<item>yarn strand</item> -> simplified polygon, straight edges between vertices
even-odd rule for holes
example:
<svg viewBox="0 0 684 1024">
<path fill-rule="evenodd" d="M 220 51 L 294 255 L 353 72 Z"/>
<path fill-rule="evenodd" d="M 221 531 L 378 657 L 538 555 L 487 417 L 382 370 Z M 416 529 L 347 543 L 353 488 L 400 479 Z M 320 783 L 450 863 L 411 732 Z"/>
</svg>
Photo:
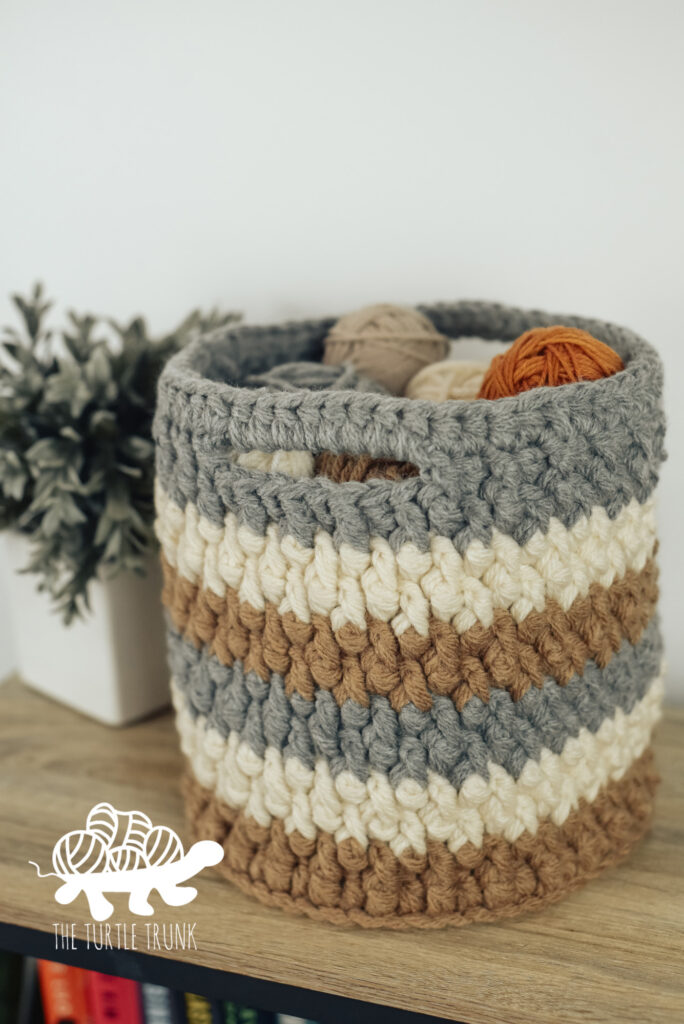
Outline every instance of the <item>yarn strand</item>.
<svg viewBox="0 0 684 1024">
<path fill-rule="evenodd" d="M 38 878 L 54 877 L 61 878 L 61 876 L 54 872 L 42 873 L 39 866 L 36 862 L 30 861 L 28 863 L 36 868 Z"/>
</svg>

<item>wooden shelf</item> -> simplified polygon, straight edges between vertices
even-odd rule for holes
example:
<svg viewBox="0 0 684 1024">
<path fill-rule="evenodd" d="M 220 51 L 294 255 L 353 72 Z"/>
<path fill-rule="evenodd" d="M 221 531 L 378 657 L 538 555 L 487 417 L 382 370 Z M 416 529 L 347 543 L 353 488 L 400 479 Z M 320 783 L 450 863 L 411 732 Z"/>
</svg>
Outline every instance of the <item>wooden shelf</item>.
<svg viewBox="0 0 684 1024">
<path fill-rule="evenodd" d="M 143 809 L 154 822 L 171 826 L 187 839 L 178 789 L 181 759 L 170 714 L 121 730 L 99 726 L 11 680 L 0 686 L 0 944 L 109 971 L 211 992 L 259 992 L 267 1009 L 278 998 L 288 998 L 282 1009 L 316 1011 L 322 1020 L 350 1019 L 348 1000 L 355 1000 L 353 1020 L 410 1019 L 403 1014 L 392 1016 L 372 1004 L 474 1024 L 524 1024 L 626 1022 L 675 1024 L 684 1020 L 684 727 L 684 712 L 669 712 L 659 728 L 656 746 L 662 781 L 653 831 L 625 863 L 555 906 L 514 921 L 432 932 L 398 933 L 335 928 L 265 908 L 207 870 L 196 879 L 199 897 L 186 908 L 157 908 L 153 920 L 161 925 L 194 920 L 198 950 L 146 952 L 142 920 L 129 914 L 125 897 L 115 898 L 114 922 L 137 922 L 142 935 L 137 952 L 115 951 L 55 950 L 54 922 L 74 922 L 78 938 L 90 919 L 83 895 L 67 908 L 54 903 L 55 878 L 38 879 L 29 859 L 49 871 L 53 844 L 65 832 L 82 826 L 90 806 L 105 799 L 120 809 Z"/>
</svg>

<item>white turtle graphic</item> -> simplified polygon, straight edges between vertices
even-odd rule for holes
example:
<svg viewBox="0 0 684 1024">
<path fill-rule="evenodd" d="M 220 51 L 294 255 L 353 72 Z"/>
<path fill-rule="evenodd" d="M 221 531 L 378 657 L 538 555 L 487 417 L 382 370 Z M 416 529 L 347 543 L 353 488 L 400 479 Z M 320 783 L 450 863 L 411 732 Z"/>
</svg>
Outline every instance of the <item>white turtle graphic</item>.
<svg viewBox="0 0 684 1024">
<path fill-rule="evenodd" d="M 154 826 L 148 816 L 139 811 L 120 812 L 107 802 L 94 805 L 88 815 L 85 829 L 72 831 L 62 836 L 54 846 L 52 860 L 54 871 L 42 874 L 36 862 L 29 861 L 37 870 L 39 877 L 58 877 L 65 883 L 56 890 L 55 900 L 62 905 L 70 904 L 82 892 L 86 895 L 92 917 L 97 922 L 110 918 L 114 908 L 104 893 L 124 892 L 129 894 L 129 909 L 131 913 L 148 916 L 155 912 L 148 898 L 154 888 L 168 906 L 182 906 L 191 902 L 197 894 L 195 887 L 180 885 L 206 867 L 216 865 L 223 859 L 224 851 L 219 843 L 209 840 L 197 841 L 185 854 L 179 836 L 167 826 Z"/>
</svg>

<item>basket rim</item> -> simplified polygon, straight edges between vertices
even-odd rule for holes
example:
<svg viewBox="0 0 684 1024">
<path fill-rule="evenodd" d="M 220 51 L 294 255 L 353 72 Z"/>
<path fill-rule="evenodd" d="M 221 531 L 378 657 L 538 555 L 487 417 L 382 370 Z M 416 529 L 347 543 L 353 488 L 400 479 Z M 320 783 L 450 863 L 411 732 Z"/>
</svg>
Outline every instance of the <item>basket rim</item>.
<svg viewBox="0 0 684 1024">
<path fill-rule="evenodd" d="M 612 322 L 570 314 L 553 313 L 486 302 L 465 301 L 448 304 L 419 305 L 414 308 L 433 321 L 443 322 L 445 318 L 458 318 L 462 309 L 471 318 L 474 310 L 484 314 L 491 312 L 525 320 L 508 331 L 493 331 L 483 326 L 479 332 L 447 333 L 451 340 L 470 337 L 493 342 L 512 342 L 526 329 L 560 324 L 585 330 L 614 347 L 625 363 L 624 369 L 609 377 L 595 381 L 536 388 L 516 395 L 497 399 L 451 400 L 447 403 L 371 392 L 341 391 L 346 400 L 359 405 L 385 403 L 395 408 L 420 403 L 429 407 L 447 409 L 476 408 L 483 405 L 510 410 L 548 402 L 571 402 L 576 394 L 589 388 L 594 392 L 619 390 L 627 379 L 638 379 L 646 369 L 661 368 L 660 358 L 652 345 L 631 329 Z M 169 360 L 162 371 L 160 383 L 187 386 L 194 394 L 198 390 L 208 397 L 220 395 L 234 400 L 239 395 L 254 399 L 266 392 L 275 398 L 274 407 L 291 408 L 293 395 L 301 396 L 328 395 L 325 390 L 315 392 L 305 387 L 276 392 L 263 387 L 244 386 L 238 381 L 218 380 L 202 372 L 201 365 L 216 347 L 248 342 L 274 342 L 305 332 L 321 342 L 336 320 L 335 316 L 268 323 L 230 325 L 202 334 Z"/>
<path fill-rule="evenodd" d="M 546 533 L 555 521 L 568 528 L 600 505 L 612 519 L 634 498 L 641 504 L 653 493 L 664 457 L 665 416 L 662 400 L 662 368 L 657 352 L 630 330 L 603 322 L 513 309 L 494 303 L 462 303 L 422 308 L 445 335 L 456 325 L 460 334 L 507 339 L 532 326 L 552 325 L 560 319 L 588 330 L 616 348 L 626 363 L 624 371 L 598 381 L 535 389 L 512 398 L 439 402 L 340 390 L 271 391 L 241 387 L 209 376 L 229 378 L 243 365 L 247 374 L 265 363 L 315 357 L 333 320 L 318 320 L 264 327 L 240 327 L 201 338 L 168 363 L 161 378 L 153 430 L 156 446 L 156 473 L 160 488 L 180 510 L 190 504 L 209 522 L 223 529 L 228 512 L 260 536 L 271 527 L 309 548 L 321 530 L 332 537 L 336 549 L 346 544 L 365 553 L 374 537 L 386 539 L 395 550 L 407 542 L 426 552 L 434 535 L 448 538 L 463 553 L 475 539 L 488 546 L 495 529 L 523 545 L 537 532 Z M 251 450 L 326 452 L 408 461 L 418 467 L 419 475 L 405 479 L 339 483 L 317 474 L 300 478 L 239 466 L 234 454 Z"/>
</svg>

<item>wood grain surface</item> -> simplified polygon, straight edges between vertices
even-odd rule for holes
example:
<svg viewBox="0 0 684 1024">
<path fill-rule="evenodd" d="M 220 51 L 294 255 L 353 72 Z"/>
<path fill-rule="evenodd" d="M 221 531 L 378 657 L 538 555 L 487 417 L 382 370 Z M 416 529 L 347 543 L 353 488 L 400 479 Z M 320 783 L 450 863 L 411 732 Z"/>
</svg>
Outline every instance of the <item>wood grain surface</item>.
<svg viewBox="0 0 684 1024">
<path fill-rule="evenodd" d="M 198 951 L 149 950 L 160 955 L 260 978 L 476 1024 L 596 1024 L 624 1022 L 681 1024 L 684 1017 L 684 712 L 669 712 L 659 728 L 656 743 L 658 766 L 663 777 L 653 831 L 625 863 L 555 906 L 514 921 L 433 932 L 397 933 L 339 929 L 265 908 L 207 870 L 196 879 L 199 897 L 186 908 L 166 908 L 154 893 L 155 923 L 194 922 Z M 52 846 L 64 832 L 84 826 L 87 812 L 96 802 L 109 801 L 118 809 L 143 809 L 155 823 L 175 828 L 187 843 L 177 782 L 182 764 L 169 714 L 120 730 L 98 725 L 10 680 L 0 687 L 0 917 L 2 921 L 52 933 L 54 922 L 74 922 L 79 937 L 90 918 L 83 895 L 67 908 L 55 904 L 56 878 L 38 879 L 29 859 L 50 871 Z M 144 924 L 128 912 L 126 896 L 114 897 L 114 922 L 136 922 L 144 938 Z"/>
</svg>

